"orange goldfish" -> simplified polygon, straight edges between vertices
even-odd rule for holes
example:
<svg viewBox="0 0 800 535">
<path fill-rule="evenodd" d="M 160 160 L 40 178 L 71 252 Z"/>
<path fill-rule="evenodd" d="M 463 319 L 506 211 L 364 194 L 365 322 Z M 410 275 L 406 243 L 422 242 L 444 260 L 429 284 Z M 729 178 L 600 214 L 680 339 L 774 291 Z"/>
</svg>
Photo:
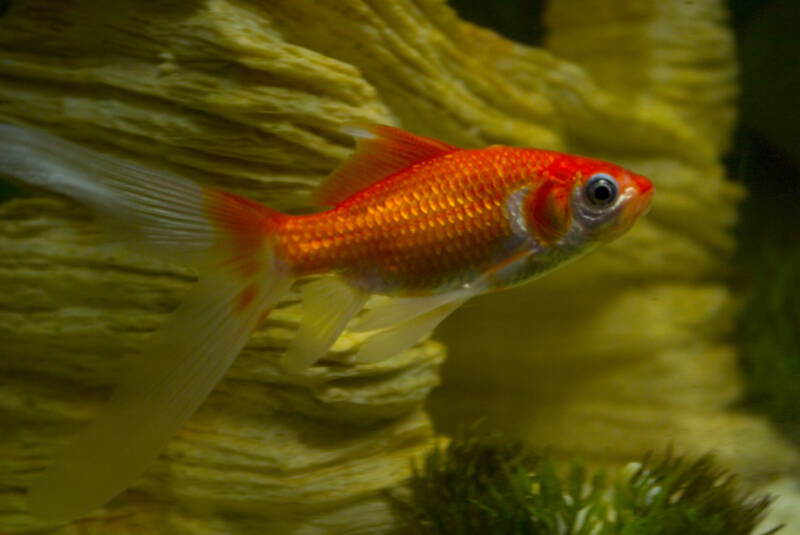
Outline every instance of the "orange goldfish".
<svg viewBox="0 0 800 535">
<path fill-rule="evenodd" d="M 74 518 L 100 506 L 131 484 L 161 452 L 167 442 L 206 398 L 262 320 L 296 280 L 315 275 L 326 275 L 301 286 L 303 319 L 281 362 L 288 372 L 300 372 L 322 358 L 343 331 L 374 331 L 354 356 L 354 362 L 375 362 L 411 346 L 471 296 L 524 282 L 623 234 L 648 208 L 655 189 L 649 180 L 611 163 L 544 150 L 496 146 L 479 149 L 463 149 L 387 126 L 345 126 L 357 141 L 357 151 L 322 184 L 315 201 L 331 209 L 308 215 L 286 215 L 244 198 L 202 186 L 179 176 L 138 167 L 35 130 L 0 124 L 0 172 L 87 203 L 114 235 L 135 248 L 196 267 L 200 281 L 148 344 L 134 367 L 125 375 L 100 416 L 78 435 L 32 487 L 29 501 L 37 515 L 62 519 Z M 388 295 L 397 298 L 358 315 L 370 294 Z"/>
</svg>

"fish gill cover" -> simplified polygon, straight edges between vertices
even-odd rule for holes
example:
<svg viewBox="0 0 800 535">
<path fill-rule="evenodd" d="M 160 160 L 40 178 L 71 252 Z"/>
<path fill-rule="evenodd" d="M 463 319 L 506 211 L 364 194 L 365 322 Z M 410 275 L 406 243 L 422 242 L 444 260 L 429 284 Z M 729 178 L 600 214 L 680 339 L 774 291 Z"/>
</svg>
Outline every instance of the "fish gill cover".
<svg viewBox="0 0 800 535">
<path fill-rule="evenodd" d="M 725 284 L 741 187 L 726 179 L 718 158 L 728 145 L 736 92 L 733 44 L 722 2 L 553 2 L 545 14 L 547 32 L 543 49 L 521 46 L 461 20 L 442 1 L 122 1 L 111 3 L 33 0 L 11 3 L 0 22 L 0 117 L 42 128 L 100 150 L 174 172 L 293 212 L 305 209 L 313 189 L 352 149 L 338 127 L 349 120 L 388 123 L 463 146 L 502 144 L 558 149 L 611 160 L 653 178 L 660 195 L 650 215 L 623 239 L 521 293 L 493 295 L 456 316 L 440 333 L 450 352 L 445 382 L 432 403 L 434 418 L 445 431 L 482 412 L 495 425 L 521 431 L 530 442 L 553 444 L 557 453 L 626 464 L 671 439 L 681 451 L 719 450 L 718 461 L 753 485 L 797 467 L 800 456 L 762 420 L 728 408 L 740 395 L 735 349 L 729 338 L 737 295 Z M 128 358 L 176 305 L 194 277 L 187 269 L 96 245 L 97 227 L 83 208 L 52 196 L 10 200 L 0 208 L 0 338 L 3 348 L 0 400 L 3 436 L 0 440 L 0 531 L 13 533 L 49 529 L 56 533 L 140 533 L 144 532 L 251 533 L 315 530 L 326 533 L 389 533 L 398 523 L 384 490 L 404 483 L 412 472 L 410 460 L 432 449 L 435 435 L 423 402 L 437 383 L 446 348 L 430 340 L 378 365 L 352 366 L 346 357 L 363 339 L 346 336 L 321 364 L 300 375 L 285 375 L 277 363 L 300 318 L 296 295 L 280 304 L 203 406 L 134 488 L 81 522 L 63 526 L 31 517 L 23 492 L 66 440 L 100 408 Z"/>
</svg>

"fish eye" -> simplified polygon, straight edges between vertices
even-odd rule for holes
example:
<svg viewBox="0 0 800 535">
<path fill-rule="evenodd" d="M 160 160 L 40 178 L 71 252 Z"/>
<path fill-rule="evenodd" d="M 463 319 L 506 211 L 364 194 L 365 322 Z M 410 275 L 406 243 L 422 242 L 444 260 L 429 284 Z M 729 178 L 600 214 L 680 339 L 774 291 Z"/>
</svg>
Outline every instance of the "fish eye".
<svg viewBox="0 0 800 535">
<path fill-rule="evenodd" d="M 613 177 L 605 173 L 597 173 L 591 176 L 584 187 L 584 196 L 591 205 L 597 207 L 606 207 L 612 204 L 616 200 L 618 192 L 618 187 L 616 182 Z"/>
</svg>

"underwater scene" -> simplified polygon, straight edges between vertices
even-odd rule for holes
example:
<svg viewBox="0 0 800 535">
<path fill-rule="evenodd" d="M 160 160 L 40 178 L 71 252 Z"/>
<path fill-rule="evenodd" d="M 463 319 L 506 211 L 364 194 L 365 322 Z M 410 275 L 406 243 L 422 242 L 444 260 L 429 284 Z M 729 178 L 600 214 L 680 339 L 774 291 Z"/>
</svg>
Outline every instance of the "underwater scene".
<svg viewBox="0 0 800 535">
<path fill-rule="evenodd" d="M 800 128 L 794 102 L 800 91 L 800 10 L 794 0 L 412 0 L 0 0 L 0 534 L 359 535 L 375 534 L 800 535 Z"/>
</svg>

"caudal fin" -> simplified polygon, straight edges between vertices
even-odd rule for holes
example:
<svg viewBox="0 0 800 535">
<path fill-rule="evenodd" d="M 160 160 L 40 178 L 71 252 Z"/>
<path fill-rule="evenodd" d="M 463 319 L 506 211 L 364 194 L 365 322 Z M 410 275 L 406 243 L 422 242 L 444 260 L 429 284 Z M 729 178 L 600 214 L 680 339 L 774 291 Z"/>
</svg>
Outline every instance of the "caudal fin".
<svg viewBox="0 0 800 535">
<path fill-rule="evenodd" d="M 291 282 L 287 273 L 281 271 L 273 256 L 270 231 L 279 215 L 265 207 L 227 193 L 208 189 L 181 177 L 151 170 L 104 155 L 42 132 L 0 124 L 0 173 L 71 197 L 92 207 L 115 238 L 135 248 L 197 266 L 201 279 L 137 357 L 97 419 L 81 431 L 34 484 L 29 495 L 30 506 L 38 516 L 62 520 L 74 519 L 100 506 L 132 484 L 164 448 L 167 442 L 205 399 L 248 340 L 253 329 L 286 290 Z"/>
</svg>

